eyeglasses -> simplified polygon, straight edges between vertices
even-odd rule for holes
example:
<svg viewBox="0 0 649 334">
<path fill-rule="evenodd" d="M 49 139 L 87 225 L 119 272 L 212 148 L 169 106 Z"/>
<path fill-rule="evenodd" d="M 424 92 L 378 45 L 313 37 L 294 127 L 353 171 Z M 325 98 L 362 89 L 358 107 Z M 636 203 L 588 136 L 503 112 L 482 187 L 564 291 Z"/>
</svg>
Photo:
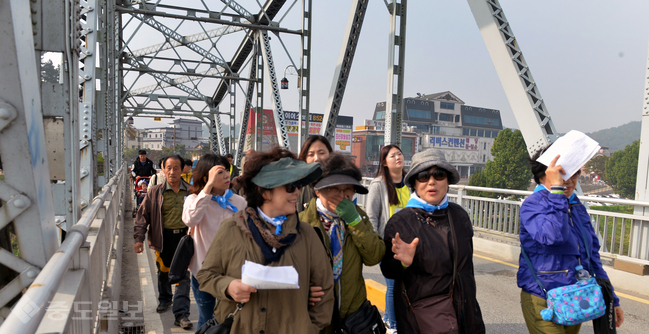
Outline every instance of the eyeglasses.
<svg viewBox="0 0 649 334">
<path fill-rule="evenodd" d="M 432 172 L 428 171 L 423 171 L 417 174 L 416 177 L 417 181 L 422 182 L 427 182 L 429 181 L 431 176 L 437 181 L 441 181 L 447 178 L 448 174 L 444 169 L 438 169 L 440 168 L 433 170 Z"/>
<path fill-rule="evenodd" d="M 581 170 L 579 170 L 569 178 L 576 181 L 579 177 L 581 173 Z"/>
<path fill-rule="evenodd" d="M 300 183 L 296 182 L 284 185 L 287 193 L 292 193 L 296 191 L 297 190 L 302 188 L 302 186 Z"/>
</svg>

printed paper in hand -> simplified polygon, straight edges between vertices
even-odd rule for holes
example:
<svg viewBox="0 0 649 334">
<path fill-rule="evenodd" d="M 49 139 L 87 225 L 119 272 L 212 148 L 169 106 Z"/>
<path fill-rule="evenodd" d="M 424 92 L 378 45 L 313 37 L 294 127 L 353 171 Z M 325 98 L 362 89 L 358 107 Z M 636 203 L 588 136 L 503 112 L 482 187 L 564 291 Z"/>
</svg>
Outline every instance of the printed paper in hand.
<svg viewBox="0 0 649 334">
<path fill-rule="evenodd" d="M 561 177 L 566 181 L 597 153 L 600 148 L 598 143 L 580 131 L 572 130 L 555 141 L 545 153 L 536 160 L 548 167 L 553 160 L 558 154 L 560 156 L 555 165 L 561 165 L 566 173 Z"/>
<path fill-rule="evenodd" d="M 242 267 L 242 283 L 246 284 L 260 290 L 275 289 L 299 289 L 298 280 L 299 276 L 296 270 L 293 266 L 280 266 L 276 267 L 270 266 L 266 266 L 249 261 L 246 261 Z"/>
</svg>

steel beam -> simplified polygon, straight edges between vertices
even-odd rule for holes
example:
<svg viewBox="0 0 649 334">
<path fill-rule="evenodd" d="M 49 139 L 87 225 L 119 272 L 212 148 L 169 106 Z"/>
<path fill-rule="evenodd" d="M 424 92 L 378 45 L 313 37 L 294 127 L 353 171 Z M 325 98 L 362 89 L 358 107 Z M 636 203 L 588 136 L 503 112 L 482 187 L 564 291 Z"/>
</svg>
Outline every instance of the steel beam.
<svg viewBox="0 0 649 334">
<path fill-rule="evenodd" d="M 240 130 L 238 138 L 237 147 L 234 157 L 234 161 L 236 166 L 240 166 L 241 160 L 244 153 L 244 149 L 246 142 L 247 138 L 251 138 L 253 136 L 247 137 L 247 131 L 251 113 L 253 94 L 254 94 L 256 82 L 252 81 L 249 81 L 245 96 L 246 98 L 242 114 L 242 118 L 240 124 Z M 251 62 L 249 79 L 254 80 L 257 76 L 257 58 L 258 57 L 254 56 L 254 61 Z"/>
<path fill-rule="evenodd" d="M 170 28 L 159 22 L 152 16 L 148 16 L 141 14 L 132 14 L 137 18 L 148 25 L 162 33 L 166 37 L 174 40 L 180 43 L 189 49 L 193 51 L 216 64 L 226 69 L 230 72 L 228 64 L 222 59 L 213 54 L 196 44 L 191 42 L 181 35 L 175 31 Z"/>
<path fill-rule="evenodd" d="M 528 151 L 532 154 L 542 147 L 553 141 L 557 136 L 556 130 L 542 98 L 538 87 L 525 60 L 509 23 L 498 0 L 467 0 L 470 7 L 499 77 L 526 143 Z"/>
<path fill-rule="evenodd" d="M 202 32 L 184 37 L 185 40 L 189 42 L 194 43 L 212 38 L 234 33 L 245 29 L 243 27 L 231 26 L 227 26 L 216 29 L 210 30 L 206 32 Z M 161 51 L 172 49 L 179 46 L 182 46 L 183 44 L 175 40 L 170 40 L 167 42 L 158 44 L 135 50 L 131 52 L 133 56 L 138 57 L 157 53 Z"/>
<path fill-rule="evenodd" d="M 649 52 L 648 50 L 647 66 L 645 78 L 645 97 L 642 108 L 642 119 L 640 144 L 636 185 L 636 193 L 635 200 L 640 201 L 649 201 Z M 629 256 L 645 260 L 649 260 L 649 225 L 640 220 L 634 220 L 631 225 L 630 250 Z M 649 208 L 645 207 L 637 206 L 633 208 L 635 215 L 649 216 Z"/>
<path fill-rule="evenodd" d="M 220 1 L 224 3 L 238 14 L 242 16 L 251 22 L 254 22 L 255 20 L 254 16 L 242 6 L 235 1 L 233 0 L 222 0 Z"/>
<path fill-rule="evenodd" d="M 369 0 L 353 0 L 343 41 L 339 56 L 337 65 L 334 71 L 334 75 L 329 96 L 324 114 L 324 117 L 320 134 L 326 137 L 330 142 L 334 141 L 336 123 L 342 102 L 346 86 L 351 70 L 352 64 L 359 39 L 361 30 Z"/>
<path fill-rule="evenodd" d="M 263 151 L 263 109 L 264 101 L 263 97 L 264 85 L 264 61 L 262 53 L 263 45 L 261 42 L 261 37 L 258 36 L 255 46 L 255 60 L 257 63 L 257 74 L 258 82 L 257 80 L 256 105 L 255 139 L 255 151 Z M 258 30 L 255 34 L 262 35 Z"/>
<path fill-rule="evenodd" d="M 0 29 L 4 34 L 0 41 L 0 118 L 6 121 L 12 119 L 0 131 L 0 154 L 2 158 L 5 181 L 0 183 L 10 187 L 28 198 L 32 205 L 26 201 L 16 201 L 12 204 L 19 209 L 27 208 L 13 219 L 14 226 L 20 249 L 20 257 L 32 265 L 42 268 L 58 247 L 58 232 L 54 222 L 54 211 L 46 144 L 43 123 L 40 89 L 40 71 L 37 65 L 41 61 L 36 57 L 30 8 L 31 2 L 16 0 L 0 1 Z"/>
<path fill-rule="evenodd" d="M 390 27 L 387 83 L 388 81 L 387 91 L 385 121 L 384 144 L 387 145 L 393 144 L 401 147 L 402 127 L 403 101 L 404 71 L 405 63 L 406 28 L 407 8 L 407 0 L 393 0 L 389 7 L 390 14 Z M 391 113 L 393 103 L 395 106 L 395 113 Z"/>
<path fill-rule="evenodd" d="M 273 110 L 277 136 L 277 138 L 279 145 L 290 150 L 290 145 L 287 131 L 285 123 L 284 115 L 278 83 L 270 45 L 270 40 L 267 31 L 262 30 L 260 33 L 260 43 L 263 50 L 262 51 L 263 56 L 269 83 L 271 87 L 273 104 Z"/>
<path fill-rule="evenodd" d="M 300 116 L 298 122 L 298 143 L 297 152 L 299 155 L 301 148 L 309 135 L 310 89 L 311 50 L 311 30 L 312 22 L 311 18 L 312 8 L 312 0 L 302 0 L 302 27 L 301 46 L 300 69 L 298 73 L 299 107 Z"/>
<path fill-rule="evenodd" d="M 252 30 L 244 39 L 235 53 L 230 63 L 230 73 L 238 73 L 243 66 L 246 60 L 252 51 L 254 46 L 254 38 Z M 287 0 L 267 0 L 257 17 L 259 17 L 258 24 L 261 25 L 268 26 L 270 23 L 267 18 L 273 19 L 277 14 L 286 1 Z M 215 92 L 212 97 L 212 101 L 211 106 L 214 107 L 220 104 L 225 95 L 227 94 L 229 82 L 228 80 L 223 80 L 218 85 Z M 266 28 L 257 26 L 256 28 Z"/>
</svg>

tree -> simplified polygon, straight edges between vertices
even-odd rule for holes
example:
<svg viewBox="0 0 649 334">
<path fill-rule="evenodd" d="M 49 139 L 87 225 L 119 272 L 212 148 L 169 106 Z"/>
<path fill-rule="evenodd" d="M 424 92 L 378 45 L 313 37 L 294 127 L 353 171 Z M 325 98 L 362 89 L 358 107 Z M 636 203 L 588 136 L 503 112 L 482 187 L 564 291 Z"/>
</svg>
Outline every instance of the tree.
<svg viewBox="0 0 649 334">
<path fill-rule="evenodd" d="M 48 60 L 44 62 L 42 61 L 43 59 L 41 58 L 41 79 L 43 82 L 58 83 L 59 81 L 60 66 L 54 67 L 52 60 Z"/>
<path fill-rule="evenodd" d="M 482 184 L 487 187 L 507 189 L 526 190 L 532 177 L 528 162 L 529 157 L 523 137 L 520 130 L 504 129 L 499 134 L 492 145 L 491 152 L 493 160 L 487 162 L 484 171 L 473 175 L 470 181 L 470 185 L 474 185 Z M 489 197 L 495 197 L 499 194 L 489 193 L 483 195 Z"/>
<path fill-rule="evenodd" d="M 635 188 L 636 184 L 639 149 L 639 139 L 630 144 L 623 150 L 616 151 L 605 164 L 605 173 L 608 184 L 620 195 L 627 198 L 635 198 Z"/>
<path fill-rule="evenodd" d="M 586 163 L 584 167 L 584 174 L 591 174 L 593 173 L 599 176 L 601 181 L 606 181 L 605 172 L 606 168 L 606 164 L 610 157 L 602 156 L 596 156 Z"/>
</svg>

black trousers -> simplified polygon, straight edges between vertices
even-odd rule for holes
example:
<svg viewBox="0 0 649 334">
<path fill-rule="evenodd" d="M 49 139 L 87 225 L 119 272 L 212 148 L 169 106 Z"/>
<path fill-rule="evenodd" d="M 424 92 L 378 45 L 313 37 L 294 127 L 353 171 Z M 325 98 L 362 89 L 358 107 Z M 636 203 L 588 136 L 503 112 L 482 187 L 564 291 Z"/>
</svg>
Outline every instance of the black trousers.
<svg viewBox="0 0 649 334">
<path fill-rule="evenodd" d="M 190 310 L 190 279 L 188 275 L 176 285 L 175 293 L 172 290 L 172 286 L 168 281 L 168 274 L 175 251 L 181 238 L 187 234 L 187 228 L 181 229 L 163 229 L 163 247 L 162 252 L 156 252 L 156 264 L 158 271 L 158 290 L 159 294 L 158 301 L 161 303 L 173 302 L 172 310 L 176 319 L 184 314 L 189 316 Z"/>
</svg>

